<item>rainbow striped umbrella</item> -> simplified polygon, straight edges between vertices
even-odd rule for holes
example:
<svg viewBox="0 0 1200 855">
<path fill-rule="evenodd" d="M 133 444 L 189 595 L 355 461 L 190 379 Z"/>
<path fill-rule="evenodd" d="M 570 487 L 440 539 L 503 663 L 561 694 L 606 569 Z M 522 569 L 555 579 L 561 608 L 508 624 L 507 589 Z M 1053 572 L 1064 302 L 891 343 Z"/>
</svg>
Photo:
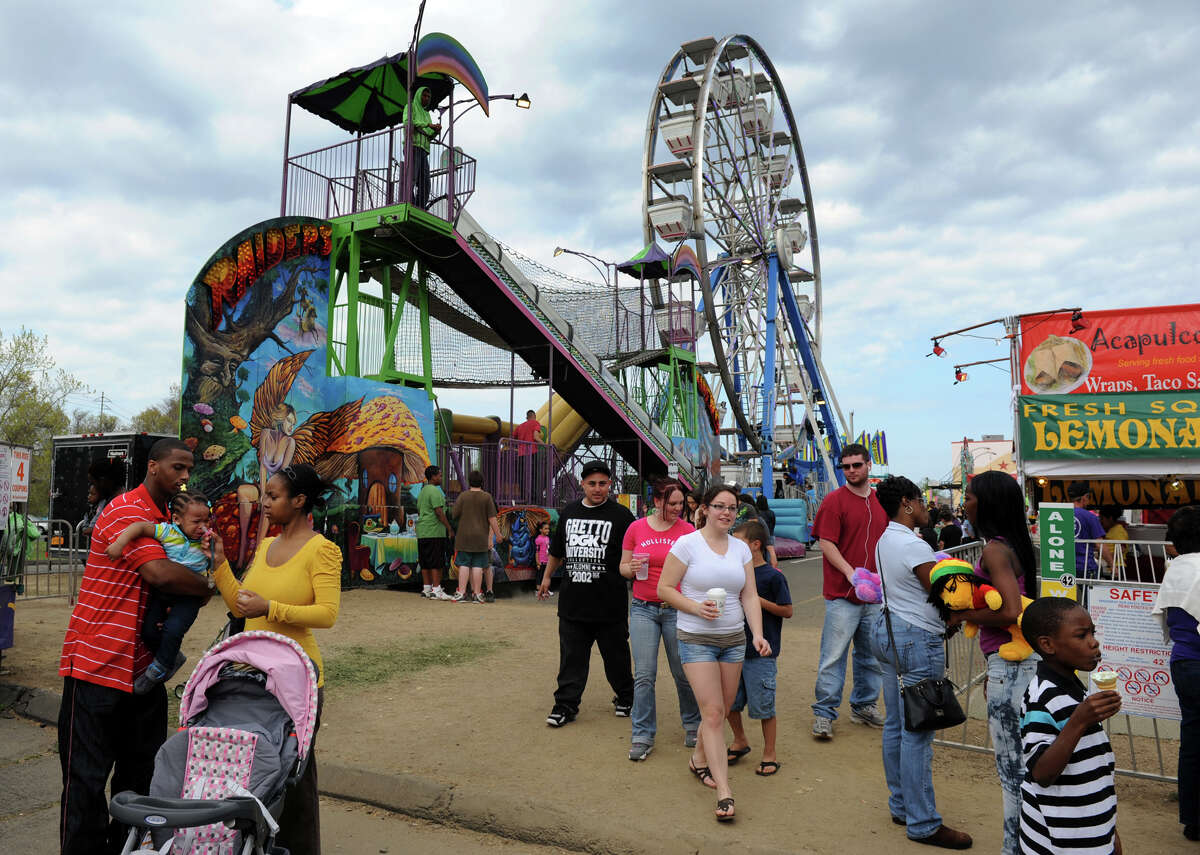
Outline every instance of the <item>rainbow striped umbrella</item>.
<svg viewBox="0 0 1200 855">
<path fill-rule="evenodd" d="M 445 33 L 435 32 L 423 35 L 417 46 L 417 75 L 422 76 L 439 74 L 456 80 L 464 86 L 481 106 L 485 114 L 489 114 L 488 87 L 481 70 L 472 56 L 457 40 Z"/>
</svg>

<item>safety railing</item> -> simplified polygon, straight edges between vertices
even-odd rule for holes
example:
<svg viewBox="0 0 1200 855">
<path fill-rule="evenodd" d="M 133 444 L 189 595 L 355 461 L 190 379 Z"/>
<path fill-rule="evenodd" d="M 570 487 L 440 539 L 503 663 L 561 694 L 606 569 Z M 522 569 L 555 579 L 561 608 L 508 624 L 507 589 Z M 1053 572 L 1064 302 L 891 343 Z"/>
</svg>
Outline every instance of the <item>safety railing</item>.
<svg viewBox="0 0 1200 855">
<path fill-rule="evenodd" d="M 1178 722 L 1146 716 L 1121 713 L 1104 723 L 1114 748 L 1117 775 L 1174 783 L 1177 777 L 1177 750 L 1173 745 L 1164 751 L 1164 742 L 1178 741 Z M 962 725 L 943 731 L 935 742 L 941 746 L 991 754 L 993 750 L 987 719 L 986 694 L 987 662 L 979 647 L 978 637 L 969 639 L 960 632 L 949 640 L 947 647 L 947 666 L 967 718 Z M 1157 581 L 1145 581 L 1143 574 L 1154 570 L 1159 581 L 1162 573 L 1156 569 L 1166 561 L 1166 543 L 1147 541 L 1079 541 L 1085 556 L 1114 543 L 1125 543 L 1131 549 L 1118 579 L 1077 579 L 1081 603 L 1088 603 L 1091 588 L 1116 581 L 1124 585 L 1137 585 L 1142 591 L 1157 591 Z M 976 541 L 946 551 L 974 565 L 982 555 L 983 543 Z"/>
<path fill-rule="evenodd" d="M 404 190 L 404 128 L 399 126 L 287 158 L 285 166 L 285 181 L 283 193 L 283 212 L 287 215 L 309 216 L 325 219 L 384 208 L 410 201 L 412 195 Z M 476 160 L 455 147 L 452 177 L 449 148 L 435 141 L 429 150 L 430 187 L 427 211 L 453 223 L 475 190 Z"/>
<path fill-rule="evenodd" d="M 17 535 L 14 531 L 6 533 L 0 552 L 3 562 L 0 572 L 0 584 L 15 586 L 17 600 L 28 600 L 64 597 L 74 604 L 82 577 L 86 552 L 79 547 L 75 530 L 66 520 L 51 520 L 32 538 Z"/>
<path fill-rule="evenodd" d="M 578 480 L 575 476 L 578 462 L 573 455 L 565 454 L 551 444 L 523 441 L 505 438 L 497 442 L 479 443 L 456 443 L 440 446 L 439 462 L 446 480 L 454 479 L 459 490 L 446 490 L 450 499 L 465 488 L 470 471 L 479 471 L 484 477 L 484 489 L 491 493 L 498 506 L 527 505 L 558 507 L 577 498 L 579 494 Z"/>
<path fill-rule="evenodd" d="M 1079 577 L 1128 582 L 1156 583 L 1161 582 L 1169 558 L 1168 544 L 1163 541 L 1097 539 L 1076 541 L 1078 567 L 1089 568 L 1087 572 L 1077 570 Z"/>
</svg>

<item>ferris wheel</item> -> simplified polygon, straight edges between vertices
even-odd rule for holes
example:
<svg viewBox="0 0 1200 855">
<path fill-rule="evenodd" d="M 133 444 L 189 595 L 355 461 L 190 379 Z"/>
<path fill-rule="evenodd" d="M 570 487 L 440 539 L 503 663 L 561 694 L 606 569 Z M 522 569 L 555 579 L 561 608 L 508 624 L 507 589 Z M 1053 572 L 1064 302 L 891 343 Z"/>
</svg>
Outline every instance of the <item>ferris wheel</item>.
<svg viewBox="0 0 1200 855">
<path fill-rule="evenodd" d="M 840 474 L 831 463 L 840 451 L 838 407 L 820 359 L 822 296 L 817 235 L 809 182 L 795 121 L 778 75 L 761 46 L 744 34 L 685 42 L 666 65 L 652 96 L 645 141 L 643 208 L 645 238 L 693 244 L 699 263 L 703 314 L 719 384 L 712 384 L 725 411 L 721 432 L 731 438 L 730 453 L 761 461 L 764 488 L 768 485 L 773 462 L 804 444 L 818 455 L 823 478 L 835 485 Z"/>
</svg>

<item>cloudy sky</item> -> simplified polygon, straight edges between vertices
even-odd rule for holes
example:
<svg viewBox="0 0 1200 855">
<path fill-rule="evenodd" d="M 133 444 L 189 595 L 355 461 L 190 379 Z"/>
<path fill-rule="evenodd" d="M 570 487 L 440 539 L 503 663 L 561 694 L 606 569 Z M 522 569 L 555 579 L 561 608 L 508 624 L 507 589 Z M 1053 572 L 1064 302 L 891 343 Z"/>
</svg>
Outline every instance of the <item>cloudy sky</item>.
<svg viewBox="0 0 1200 855">
<path fill-rule="evenodd" d="M 991 339 L 951 339 L 948 360 L 926 358 L 931 335 L 1004 315 L 1072 305 L 1101 309 L 1195 301 L 1197 216 L 1200 198 L 1200 11 L 1193 2 L 740 2 L 665 3 L 429 0 L 424 29 L 451 32 L 475 55 L 493 93 L 529 91 L 532 111 L 497 102 L 489 120 L 476 109 L 459 127 L 456 140 L 480 161 L 472 212 L 504 242 L 547 261 L 558 243 L 619 260 L 639 247 L 641 146 L 652 87 L 681 41 L 743 32 L 759 40 L 779 70 L 796 116 L 813 189 L 825 287 L 825 357 L 838 397 L 860 427 L 887 429 L 893 470 L 914 477 L 948 475 L 952 439 L 1012 431 L 1008 374 L 982 365 L 954 387 L 952 363 L 1006 355 Z M 9 0 L 0 10 L 0 296 L 4 334 L 24 326 L 46 334 L 58 362 L 97 391 L 71 403 L 91 407 L 101 390 L 120 416 L 160 400 L 180 370 L 184 294 L 199 267 L 227 237 L 277 212 L 286 92 L 407 46 L 417 2 L 346 2 L 64 3 Z M 336 129 L 300 119 L 292 150 L 340 141 Z"/>
</svg>

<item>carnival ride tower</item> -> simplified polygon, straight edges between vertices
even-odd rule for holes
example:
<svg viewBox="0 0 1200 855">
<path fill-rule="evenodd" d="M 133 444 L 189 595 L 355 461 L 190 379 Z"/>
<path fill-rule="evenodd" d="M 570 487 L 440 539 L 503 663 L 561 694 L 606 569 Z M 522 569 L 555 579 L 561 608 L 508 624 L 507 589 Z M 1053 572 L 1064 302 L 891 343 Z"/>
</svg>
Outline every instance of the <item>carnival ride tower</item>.
<svg viewBox="0 0 1200 855">
<path fill-rule="evenodd" d="M 504 98 L 528 107 L 528 96 L 490 95 L 478 65 L 458 42 L 446 34 L 430 33 L 411 49 L 304 87 L 290 95 L 280 215 L 316 217 L 331 223 L 328 375 L 360 377 L 425 389 L 432 399 L 435 388 L 546 386 L 550 392 L 543 422 L 549 438 L 584 429 L 602 440 L 612 455 L 643 476 L 676 474 L 691 488 L 703 482 L 693 455 L 664 429 L 600 355 L 612 349 L 614 334 L 602 311 L 615 297 L 605 289 L 584 306 L 571 303 L 577 289 L 552 270 L 551 283 L 539 278 L 538 265 L 491 237 L 464 207 L 475 190 L 475 160 L 454 143 L 455 110 L 464 104 L 483 107 Z M 512 430 L 512 418 L 461 418 L 436 410 L 439 456 L 461 484 L 483 452 L 481 439 L 495 448 Z M 556 448 L 552 441 L 517 500 L 554 505 L 561 479 L 570 479 L 572 448 Z M 415 190 L 421 158 L 413 153 L 409 98 L 422 90 L 430 92 L 426 108 L 441 126 L 428 148 L 428 202 Z M 305 109 L 351 134 L 339 143 L 297 154 L 290 152 L 292 107 Z M 477 432 L 482 421 L 494 422 L 495 430 Z M 460 86 L 470 97 L 454 100 Z"/>
</svg>

